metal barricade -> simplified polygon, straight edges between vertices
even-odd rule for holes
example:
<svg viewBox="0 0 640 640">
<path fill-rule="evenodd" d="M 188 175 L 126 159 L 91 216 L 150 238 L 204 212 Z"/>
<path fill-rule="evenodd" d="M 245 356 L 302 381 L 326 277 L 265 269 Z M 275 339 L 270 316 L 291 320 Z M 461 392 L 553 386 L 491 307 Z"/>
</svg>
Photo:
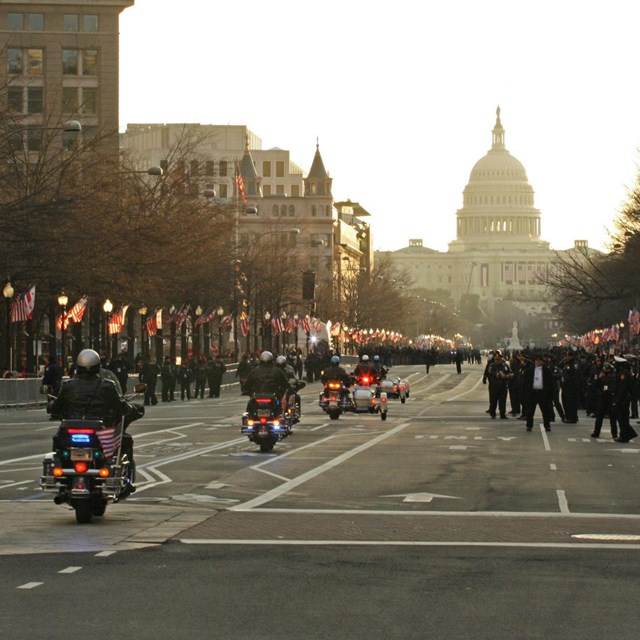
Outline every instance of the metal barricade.
<svg viewBox="0 0 640 640">
<path fill-rule="evenodd" d="M 31 406 L 46 405 L 47 396 L 40 393 L 41 382 L 41 378 L 19 378 L 4 378 L 0 379 L 0 407 L 7 409 Z"/>
</svg>

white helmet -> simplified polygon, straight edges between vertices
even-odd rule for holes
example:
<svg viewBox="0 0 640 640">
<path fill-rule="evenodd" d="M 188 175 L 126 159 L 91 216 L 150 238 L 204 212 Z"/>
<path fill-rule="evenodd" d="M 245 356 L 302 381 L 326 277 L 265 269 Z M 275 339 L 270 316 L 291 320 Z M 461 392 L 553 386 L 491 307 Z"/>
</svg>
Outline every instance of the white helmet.
<svg viewBox="0 0 640 640">
<path fill-rule="evenodd" d="M 276 365 L 281 366 L 283 366 L 285 363 L 286 365 L 286 357 L 282 355 L 277 356 L 277 357 L 275 361 Z"/>
<path fill-rule="evenodd" d="M 365 355 L 362 356 L 362 361 L 364 362 L 368 362 L 369 360 L 369 356 L 365 354 Z"/>
<path fill-rule="evenodd" d="M 93 373 L 97 373 L 100 368 L 100 357 L 98 353 L 91 349 L 84 349 L 79 353 L 76 362 L 78 373 L 84 373 L 88 372 Z"/>
<path fill-rule="evenodd" d="M 272 362 L 273 360 L 273 354 L 269 351 L 264 350 L 260 355 L 259 358 L 260 362 L 265 363 Z"/>
</svg>

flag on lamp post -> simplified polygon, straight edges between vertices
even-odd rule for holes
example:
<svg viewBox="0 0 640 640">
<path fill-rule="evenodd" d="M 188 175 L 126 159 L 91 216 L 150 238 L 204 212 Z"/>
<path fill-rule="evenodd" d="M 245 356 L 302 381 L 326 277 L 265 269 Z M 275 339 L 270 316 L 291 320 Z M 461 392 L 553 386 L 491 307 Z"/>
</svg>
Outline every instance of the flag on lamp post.
<svg viewBox="0 0 640 640">
<path fill-rule="evenodd" d="M 11 323 L 28 321 L 26 320 L 32 319 L 35 302 L 35 285 L 29 289 L 23 290 L 12 303 L 10 309 L 10 321 Z"/>
</svg>

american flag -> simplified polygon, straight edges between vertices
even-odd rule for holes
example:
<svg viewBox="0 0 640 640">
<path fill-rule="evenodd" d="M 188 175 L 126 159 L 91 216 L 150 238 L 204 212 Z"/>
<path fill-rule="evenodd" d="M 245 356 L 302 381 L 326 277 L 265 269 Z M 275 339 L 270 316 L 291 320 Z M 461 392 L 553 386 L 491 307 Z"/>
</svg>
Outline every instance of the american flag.
<svg viewBox="0 0 640 640">
<path fill-rule="evenodd" d="M 56 327 L 59 331 L 66 330 L 68 327 L 70 322 L 78 323 L 82 321 L 87 305 L 88 300 L 86 296 L 80 299 L 68 312 L 63 313 L 57 318 Z"/>
<path fill-rule="evenodd" d="M 241 320 L 240 325 L 240 329 L 243 336 L 243 337 L 247 337 L 249 333 L 250 329 L 250 317 L 247 315 Z"/>
<path fill-rule="evenodd" d="M 242 200 L 243 203 L 246 203 L 246 197 L 244 183 L 240 170 L 238 162 L 236 162 L 235 169 L 235 180 L 237 188 L 238 197 Z"/>
<path fill-rule="evenodd" d="M 190 308 L 190 304 L 185 304 L 182 308 L 176 315 L 174 319 L 177 328 L 180 327 L 185 320 L 188 314 Z"/>
<path fill-rule="evenodd" d="M 293 317 L 289 317 L 286 321 L 285 331 L 288 333 L 292 333 L 294 330 L 296 325 L 296 321 Z"/>
<path fill-rule="evenodd" d="M 309 315 L 305 316 L 302 322 L 303 322 L 303 327 L 306 333 L 310 333 L 311 328 Z"/>
<path fill-rule="evenodd" d="M 108 332 L 111 336 L 119 333 L 125 321 L 126 312 L 129 305 L 124 305 L 126 306 L 121 306 L 118 310 L 111 315 L 108 322 Z"/>
<path fill-rule="evenodd" d="M 155 314 L 151 314 L 146 321 L 146 328 L 148 336 L 155 336 L 157 332 L 158 327 L 157 326 L 157 318 Z"/>
<path fill-rule="evenodd" d="M 233 314 L 230 314 L 220 319 L 220 327 L 231 327 L 233 322 Z"/>
<path fill-rule="evenodd" d="M 32 318 L 35 301 L 35 286 L 32 287 L 21 292 L 11 305 L 10 312 L 10 323 L 23 322 Z"/>
<path fill-rule="evenodd" d="M 123 430 L 122 427 L 122 422 L 116 426 L 104 427 L 96 431 L 96 434 L 101 444 L 105 458 L 111 458 L 119 447 L 121 443 Z"/>
<path fill-rule="evenodd" d="M 279 318 L 273 318 L 271 321 L 272 326 L 274 334 L 276 335 L 284 331 L 284 326 L 283 321 Z"/>
<path fill-rule="evenodd" d="M 211 322 L 215 318 L 216 314 L 216 308 L 214 307 L 199 317 L 196 321 L 195 326 L 197 326 Z"/>
</svg>

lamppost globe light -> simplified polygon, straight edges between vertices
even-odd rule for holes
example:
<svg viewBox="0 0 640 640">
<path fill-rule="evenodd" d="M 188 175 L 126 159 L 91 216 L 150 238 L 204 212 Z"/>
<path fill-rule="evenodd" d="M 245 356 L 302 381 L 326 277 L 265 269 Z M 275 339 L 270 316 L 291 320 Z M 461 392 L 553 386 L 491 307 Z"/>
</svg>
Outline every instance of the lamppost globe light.
<svg viewBox="0 0 640 640">
<path fill-rule="evenodd" d="M 63 130 L 66 132 L 81 132 L 82 130 L 82 126 L 80 122 L 76 120 L 72 120 L 65 123 L 64 126 Z"/>
<path fill-rule="evenodd" d="M 281 319 L 283 319 L 283 320 L 287 318 L 287 314 L 286 311 L 282 311 L 280 315 Z"/>
<path fill-rule="evenodd" d="M 196 317 L 197 316 L 201 316 L 203 312 L 203 311 L 200 305 L 199 304 L 195 310 Z"/>
<path fill-rule="evenodd" d="M 14 294 L 14 289 L 9 281 L 5 284 L 5 285 L 3 289 L 3 296 L 7 299 L 12 298 Z"/>
<path fill-rule="evenodd" d="M 58 303 L 61 307 L 66 307 L 68 303 L 68 296 L 62 291 L 58 297 L 57 299 Z"/>
<path fill-rule="evenodd" d="M 143 305 L 139 309 L 139 313 L 142 317 L 143 316 L 147 314 L 147 307 Z"/>
<path fill-rule="evenodd" d="M 224 314 L 224 310 L 221 305 L 216 311 L 216 315 L 217 313 L 218 317 L 220 317 Z"/>
<path fill-rule="evenodd" d="M 104 302 L 103 307 L 103 311 L 106 313 L 111 313 L 113 309 L 113 305 L 111 301 L 108 299 Z"/>
<path fill-rule="evenodd" d="M 271 317 L 271 315 L 269 311 L 266 311 L 264 315 L 264 319 L 267 321 L 269 321 Z"/>
</svg>

